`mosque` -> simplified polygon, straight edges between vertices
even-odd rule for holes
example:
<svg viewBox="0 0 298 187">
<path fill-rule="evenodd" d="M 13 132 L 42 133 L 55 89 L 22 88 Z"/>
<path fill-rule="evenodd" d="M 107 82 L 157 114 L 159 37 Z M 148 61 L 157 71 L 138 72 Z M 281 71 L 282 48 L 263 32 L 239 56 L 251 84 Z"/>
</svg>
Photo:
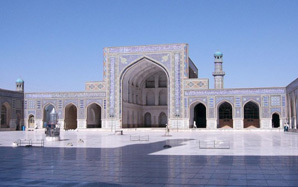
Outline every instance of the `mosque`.
<svg viewBox="0 0 298 187">
<path fill-rule="evenodd" d="M 289 123 L 290 127 L 297 130 L 298 78 L 285 87 L 249 88 L 224 88 L 223 53 L 217 51 L 214 55 L 214 88 L 209 88 L 209 78 L 198 78 L 198 69 L 188 55 L 189 44 L 166 44 L 164 45 L 154 45 L 119 47 L 110 47 L 104 48 L 103 71 L 103 81 L 87 82 L 85 86 L 85 91 L 79 92 L 52 92 L 24 93 L 24 82 L 21 78 L 16 81 L 16 91 L 0 89 L 1 121 L 1 130 L 20 130 L 23 125 L 27 130 L 44 128 L 49 121 L 49 114 L 54 107 L 58 114 L 60 128 L 67 130 L 76 129 L 109 129 L 132 128 L 164 128 L 166 124 L 175 129 L 189 129 L 193 128 L 204 129 L 267 129 L 282 128 L 284 124 Z"/>
</svg>

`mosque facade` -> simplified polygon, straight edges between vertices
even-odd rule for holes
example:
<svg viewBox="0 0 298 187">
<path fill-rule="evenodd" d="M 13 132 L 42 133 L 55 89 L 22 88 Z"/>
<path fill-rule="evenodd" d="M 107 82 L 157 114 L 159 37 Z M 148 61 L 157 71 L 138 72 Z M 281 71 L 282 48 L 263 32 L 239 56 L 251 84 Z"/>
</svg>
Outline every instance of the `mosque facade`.
<svg viewBox="0 0 298 187">
<path fill-rule="evenodd" d="M 6 90 L 4 89 L 0 89 L 0 104 L 1 108 L 0 115 L 0 130 L 21 130 L 21 127 L 24 126 L 24 81 L 21 79 L 17 79 L 16 82 L 16 91 Z"/>
<path fill-rule="evenodd" d="M 60 128 L 67 130 L 74 129 L 85 129 L 89 128 L 108 129 L 131 128 L 161 128 L 168 124 L 170 128 L 185 129 L 197 128 L 206 129 L 265 129 L 282 128 L 285 123 L 289 123 L 291 128 L 297 129 L 297 109 L 298 83 L 297 79 L 286 87 L 250 88 L 224 88 L 223 54 L 219 52 L 214 53 L 214 87 L 210 88 L 208 78 L 198 78 L 198 69 L 189 57 L 188 51 L 188 44 L 167 44 L 163 45 L 156 45 L 121 47 L 112 47 L 104 48 L 103 71 L 103 81 L 87 82 L 85 86 L 85 91 L 79 92 L 58 92 L 28 93 L 18 92 L 23 95 L 24 110 L 22 116 L 23 122 L 27 129 L 44 128 L 49 120 L 49 114 L 54 107 L 58 114 Z M 3 101 L 1 96 L 1 105 L 12 106 L 11 101 Z"/>
</svg>

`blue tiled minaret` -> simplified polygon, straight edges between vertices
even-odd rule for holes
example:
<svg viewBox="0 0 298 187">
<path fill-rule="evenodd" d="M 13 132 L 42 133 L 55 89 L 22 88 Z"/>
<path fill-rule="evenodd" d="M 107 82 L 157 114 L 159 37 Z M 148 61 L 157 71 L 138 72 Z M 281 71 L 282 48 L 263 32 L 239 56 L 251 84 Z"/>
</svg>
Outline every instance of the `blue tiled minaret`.
<svg viewBox="0 0 298 187">
<path fill-rule="evenodd" d="M 215 68 L 215 69 L 213 73 L 214 79 L 214 89 L 223 89 L 224 87 L 224 78 L 225 72 L 224 72 L 222 67 L 223 59 L 222 60 L 223 56 L 223 53 L 218 51 L 217 52 L 216 51 L 214 55 L 215 61 L 214 60 Z"/>
</svg>

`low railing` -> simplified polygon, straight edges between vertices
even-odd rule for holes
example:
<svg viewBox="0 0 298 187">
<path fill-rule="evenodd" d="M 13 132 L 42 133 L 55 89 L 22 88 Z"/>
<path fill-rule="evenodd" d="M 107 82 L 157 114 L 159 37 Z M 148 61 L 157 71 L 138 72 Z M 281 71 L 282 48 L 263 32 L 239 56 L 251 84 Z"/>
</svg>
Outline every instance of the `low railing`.
<svg viewBox="0 0 298 187">
<path fill-rule="evenodd" d="M 17 146 L 24 146 L 28 147 L 35 146 L 44 147 L 44 140 L 42 139 L 19 139 L 17 142 Z"/>
</svg>

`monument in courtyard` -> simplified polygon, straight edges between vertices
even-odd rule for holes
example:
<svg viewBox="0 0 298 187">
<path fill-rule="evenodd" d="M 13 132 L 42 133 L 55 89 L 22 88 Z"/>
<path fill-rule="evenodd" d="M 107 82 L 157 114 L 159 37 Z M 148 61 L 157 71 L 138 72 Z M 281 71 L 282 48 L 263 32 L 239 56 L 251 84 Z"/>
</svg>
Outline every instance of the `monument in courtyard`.
<svg viewBox="0 0 298 187">
<path fill-rule="evenodd" d="M 46 136 L 46 140 L 49 141 L 59 141 L 60 139 L 60 126 L 56 123 L 58 122 L 57 118 L 58 120 L 58 115 L 55 110 L 55 108 L 53 108 L 50 114 L 50 119 L 46 126 L 46 133 L 45 131 Z"/>
</svg>

